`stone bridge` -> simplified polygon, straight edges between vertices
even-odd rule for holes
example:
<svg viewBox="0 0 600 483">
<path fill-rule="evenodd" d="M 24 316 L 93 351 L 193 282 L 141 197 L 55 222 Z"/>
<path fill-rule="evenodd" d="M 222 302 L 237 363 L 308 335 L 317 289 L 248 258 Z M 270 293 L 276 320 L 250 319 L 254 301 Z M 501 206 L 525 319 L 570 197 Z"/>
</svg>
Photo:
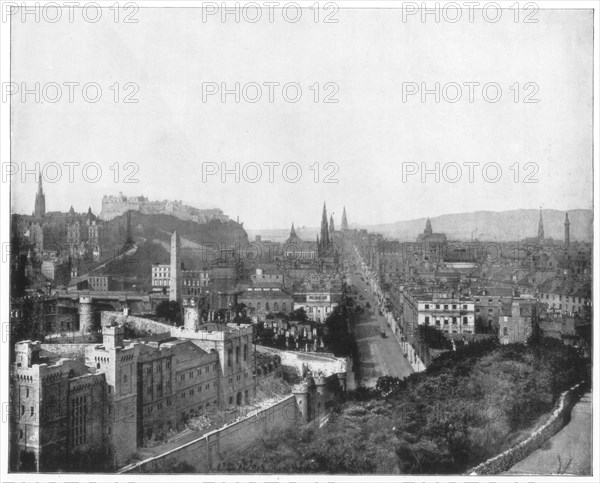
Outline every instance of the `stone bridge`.
<svg viewBox="0 0 600 483">
<path fill-rule="evenodd" d="M 123 312 L 126 308 L 129 313 L 144 313 L 153 312 L 160 301 L 168 299 L 166 296 L 155 294 L 141 294 L 136 292 L 118 291 L 89 291 L 62 292 L 56 292 L 55 295 L 61 304 L 69 306 L 78 307 L 79 315 L 79 329 L 84 333 L 91 331 L 95 325 L 99 325 L 100 315 L 102 311 L 114 311 Z"/>
</svg>

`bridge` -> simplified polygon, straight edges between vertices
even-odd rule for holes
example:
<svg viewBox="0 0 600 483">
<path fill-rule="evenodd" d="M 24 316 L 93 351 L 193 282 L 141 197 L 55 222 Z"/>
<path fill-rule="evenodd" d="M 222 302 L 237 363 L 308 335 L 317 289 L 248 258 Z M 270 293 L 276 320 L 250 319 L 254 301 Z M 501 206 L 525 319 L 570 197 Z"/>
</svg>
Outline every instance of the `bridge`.
<svg viewBox="0 0 600 483">
<path fill-rule="evenodd" d="M 105 310 L 120 311 L 126 308 L 133 309 L 132 312 L 137 312 L 152 311 L 155 304 L 163 300 L 168 300 L 167 296 L 160 294 L 142 294 L 138 292 L 126 291 L 98 291 L 82 290 L 76 291 L 56 290 L 53 295 L 60 301 L 73 303 L 73 306 L 77 305 L 81 308 L 81 304 L 90 304 L 99 308 L 105 305 Z"/>
</svg>

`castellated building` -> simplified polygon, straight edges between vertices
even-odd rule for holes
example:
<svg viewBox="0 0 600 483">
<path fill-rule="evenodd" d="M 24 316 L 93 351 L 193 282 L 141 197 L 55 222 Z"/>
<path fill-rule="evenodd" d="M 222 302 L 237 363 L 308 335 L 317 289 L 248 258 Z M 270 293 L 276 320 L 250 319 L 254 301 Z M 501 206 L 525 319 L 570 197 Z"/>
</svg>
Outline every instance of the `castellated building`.
<svg viewBox="0 0 600 483">
<path fill-rule="evenodd" d="M 201 415 L 214 415 L 252 402 L 256 396 L 256 380 L 251 327 L 213 326 L 191 330 L 181 329 L 119 313 L 103 312 L 103 344 L 63 345 L 70 358 L 43 358 L 46 353 L 39 342 L 21 341 L 15 345 L 15 361 L 11 367 L 10 461 L 11 471 L 67 471 L 114 470 L 125 465 L 139 447 L 172 431 L 181 431 L 188 418 Z M 132 341 L 124 340 L 124 324 L 142 329 L 150 329 L 154 335 Z"/>
<path fill-rule="evenodd" d="M 171 215 L 186 221 L 193 221 L 197 223 L 206 223 L 215 220 L 225 223 L 229 221 L 229 217 L 218 208 L 201 210 L 184 204 L 180 201 L 171 201 L 167 200 L 157 201 L 149 201 L 147 197 L 141 196 L 125 196 L 121 193 L 117 196 L 110 196 L 104 195 L 102 201 L 102 210 L 99 216 L 101 220 L 109 220 L 121 215 L 129 211 L 137 211 L 143 214 L 160 214 Z"/>
</svg>

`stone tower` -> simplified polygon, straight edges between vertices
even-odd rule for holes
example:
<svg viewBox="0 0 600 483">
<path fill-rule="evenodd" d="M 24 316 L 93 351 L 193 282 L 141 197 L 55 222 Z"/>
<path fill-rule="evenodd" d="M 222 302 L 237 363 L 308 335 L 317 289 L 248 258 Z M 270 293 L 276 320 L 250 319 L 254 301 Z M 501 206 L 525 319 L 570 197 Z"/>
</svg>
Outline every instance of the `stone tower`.
<svg viewBox="0 0 600 483">
<path fill-rule="evenodd" d="M 40 172 L 38 183 L 38 189 L 35 200 L 34 211 L 34 217 L 43 217 L 45 214 L 45 195 L 43 191 L 42 182 L 42 177 Z"/>
<path fill-rule="evenodd" d="M 538 240 L 543 240 L 544 238 L 544 230 L 542 212 L 542 208 L 540 207 L 539 217 L 538 232 Z"/>
<path fill-rule="evenodd" d="M 180 237 L 176 231 L 172 234 L 171 243 L 170 276 L 170 281 L 169 300 L 179 302 L 182 295 L 182 279 L 181 272 L 180 249 Z"/>
<path fill-rule="evenodd" d="M 79 316 L 79 331 L 83 336 L 88 337 L 92 335 L 94 326 L 93 315 L 92 299 L 87 296 L 81 296 L 79 299 L 79 304 L 78 308 Z"/>
<path fill-rule="evenodd" d="M 341 230 L 343 231 L 347 231 L 348 229 L 348 225 L 346 211 L 345 207 L 344 205 L 343 211 L 341 223 Z"/>
<path fill-rule="evenodd" d="M 564 230 L 564 243 L 565 249 L 568 249 L 570 244 L 570 222 L 568 217 L 568 213 L 565 213 Z"/>
<path fill-rule="evenodd" d="M 333 241 L 333 239 L 335 228 L 333 216 L 333 214 L 330 215 L 329 226 L 329 232 L 330 240 Z"/>
</svg>

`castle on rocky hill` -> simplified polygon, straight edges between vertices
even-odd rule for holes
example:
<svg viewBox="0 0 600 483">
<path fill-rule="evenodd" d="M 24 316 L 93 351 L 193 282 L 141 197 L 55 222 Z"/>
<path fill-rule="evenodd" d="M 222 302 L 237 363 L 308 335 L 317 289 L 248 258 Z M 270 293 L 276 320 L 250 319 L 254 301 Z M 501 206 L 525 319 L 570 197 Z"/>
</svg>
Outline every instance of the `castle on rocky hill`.
<svg viewBox="0 0 600 483">
<path fill-rule="evenodd" d="M 149 201 L 147 197 L 141 196 L 125 196 L 120 192 L 118 196 L 104 195 L 102 201 L 102 210 L 99 216 L 100 220 L 110 220 L 131 210 L 150 215 L 155 214 L 160 214 L 171 215 L 183 220 L 192 221 L 199 223 L 207 223 L 213 220 L 218 220 L 225 223 L 229 221 L 229 217 L 218 208 L 201 210 L 184 204 L 180 201 L 172 201 L 168 200 L 156 201 Z"/>
</svg>

